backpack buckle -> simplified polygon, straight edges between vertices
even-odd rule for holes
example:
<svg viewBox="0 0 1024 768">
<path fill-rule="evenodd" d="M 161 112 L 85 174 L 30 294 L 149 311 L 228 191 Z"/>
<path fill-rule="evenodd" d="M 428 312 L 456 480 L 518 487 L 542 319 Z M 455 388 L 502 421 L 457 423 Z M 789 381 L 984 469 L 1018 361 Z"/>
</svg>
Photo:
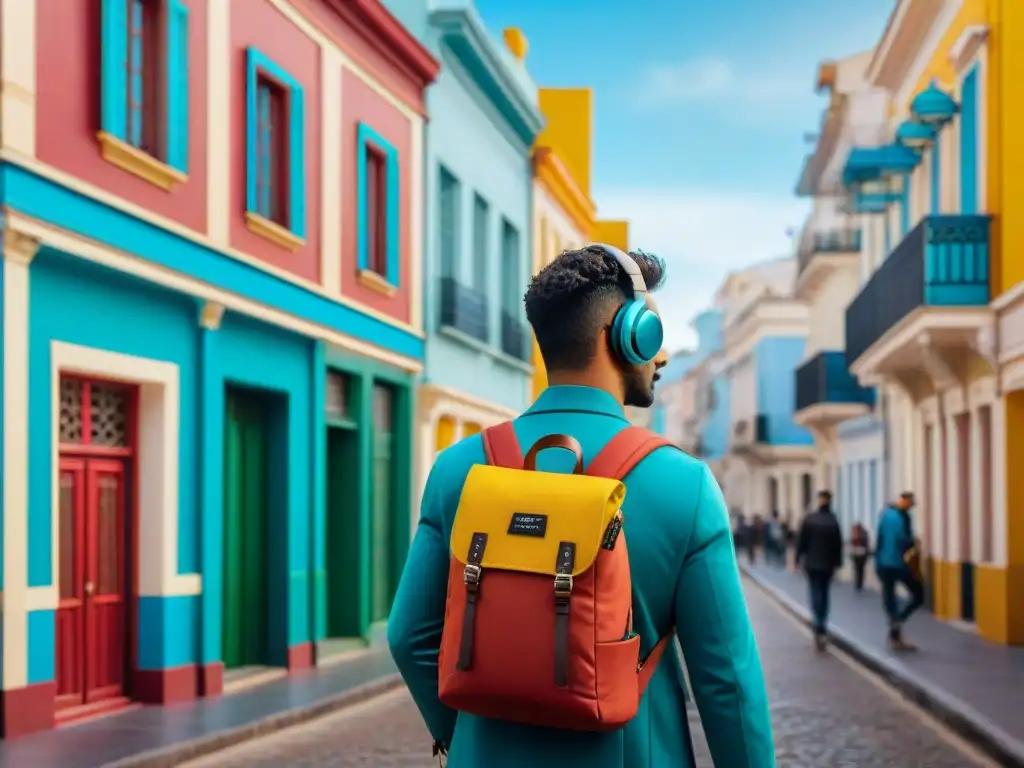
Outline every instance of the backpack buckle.
<svg viewBox="0 0 1024 768">
<path fill-rule="evenodd" d="M 556 598 L 566 600 L 570 598 L 573 588 L 573 578 L 571 574 L 566 574 L 560 573 L 555 575 L 554 580 L 554 590 Z"/>
<path fill-rule="evenodd" d="M 476 564 L 470 563 L 465 566 L 464 571 L 464 583 L 471 591 L 475 591 L 479 584 L 482 573 L 482 567 Z"/>
</svg>

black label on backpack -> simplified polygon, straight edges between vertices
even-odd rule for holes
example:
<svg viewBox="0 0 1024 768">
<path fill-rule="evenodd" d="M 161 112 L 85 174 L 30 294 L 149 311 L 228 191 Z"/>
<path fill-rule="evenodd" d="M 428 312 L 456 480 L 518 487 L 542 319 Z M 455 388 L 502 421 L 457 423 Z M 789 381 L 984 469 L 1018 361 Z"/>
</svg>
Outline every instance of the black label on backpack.
<svg viewBox="0 0 1024 768">
<path fill-rule="evenodd" d="M 614 550 L 617 540 L 622 528 L 623 522 L 622 514 L 616 514 L 607 527 L 601 545 L 604 550 Z"/>
<path fill-rule="evenodd" d="M 507 533 L 511 535 L 529 536 L 542 538 L 546 535 L 547 519 L 547 515 L 524 513 L 513 513 Z"/>
</svg>

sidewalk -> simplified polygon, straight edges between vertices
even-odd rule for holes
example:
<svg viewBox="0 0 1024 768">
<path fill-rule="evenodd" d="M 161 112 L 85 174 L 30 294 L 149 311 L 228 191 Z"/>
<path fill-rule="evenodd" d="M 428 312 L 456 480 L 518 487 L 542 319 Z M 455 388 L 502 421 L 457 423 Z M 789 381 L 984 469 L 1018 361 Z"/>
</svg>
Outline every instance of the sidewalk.
<svg viewBox="0 0 1024 768">
<path fill-rule="evenodd" d="M 166 707 L 143 707 L 81 724 L 68 726 L 6 742 L 0 742 L 0 768 L 99 768 L 103 766 L 122 768 L 168 768 L 219 749 L 329 713 L 401 685 L 388 651 L 368 651 L 350 660 L 221 697 Z"/>
<path fill-rule="evenodd" d="M 849 584 L 840 582 L 833 587 L 829 633 L 835 645 L 881 676 L 906 696 L 927 709 L 968 740 L 975 742 L 1006 767 L 1024 767 L 1024 648 L 1011 648 L 992 644 L 972 632 L 938 621 L 922 609 L 907 624 L 907 637 L 921 649 L 917 653 L 894 655 L 886 647 L 887 624 L 877 591 L 855 592 Z M 742 561 L 741 570 L 799 620 L 809 624 L 806 582 L 801 574 L 757 564 L 752 567 Z"/>
</svg>

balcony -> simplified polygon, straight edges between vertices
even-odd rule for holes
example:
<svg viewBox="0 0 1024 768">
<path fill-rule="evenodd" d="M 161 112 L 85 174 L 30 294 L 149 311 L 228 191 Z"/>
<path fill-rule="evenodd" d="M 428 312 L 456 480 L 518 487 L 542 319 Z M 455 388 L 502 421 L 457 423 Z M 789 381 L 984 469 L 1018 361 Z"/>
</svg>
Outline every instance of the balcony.
<svg viewBox="0 0 1024 768">
<path fill-rule="evenodd" d="M 987 360 L 978 350 L 979 334 L 991 321 L 989 275 L 989 217 L 984 215 L 940 215 L 926 217 L 909 232 L 857 295 L 846 311 L 846 356 L 851 371 L 865 386 L 874 386 L 889 377 L 901 383 L 911 394 L 937 387 L 941 389 L 963 379 L 972 356 Z"/>
<path fill-rule="evenodd" d="M 731 445 L 735 453 L 754 445 L 768 442 L 768 419 L 766 414 L 758 414 L 751 419 L 743 419 L 733 422 L 732 429 L 732 440 Z"/>
<path fill-rule="evenodd" d="M 488 303 L 486 297 L 479 292 L 461 284 L 455 278 L 445 277 L 440 279 L 440 326 L 453 330 L 467 337 L 486 344 L 489 340 Z"/>
<path fill-rule="evenodd" d="M 839 269 L 855 270 L 858 266 L 861 243 L 861 229 L 844 228 L 827 231 L 815 232 L 797 253 L 798 273 L 796 292 L 799 298 L 810 299 L 829 276 Z"/>
<path fill-rule="evenodd" d="M 507 312 L 502 312 L 501 319 L 501 348 L 504 353 L 522 362 L 530 362 L 531 356 L 531 338 L 525 324 L 520 321 L 518 317 Z"/>
<path fill-rule="evenodd" d="M 822 351 L 801 365 L 795 373 L 796 392 L 794 422 L 816 431 L 830 428 L 845 420 L 865 415 L 874 404 L 874 391 L 860 385 L 848 370 L 845 353 L 841 351 Z"/>
</svg>

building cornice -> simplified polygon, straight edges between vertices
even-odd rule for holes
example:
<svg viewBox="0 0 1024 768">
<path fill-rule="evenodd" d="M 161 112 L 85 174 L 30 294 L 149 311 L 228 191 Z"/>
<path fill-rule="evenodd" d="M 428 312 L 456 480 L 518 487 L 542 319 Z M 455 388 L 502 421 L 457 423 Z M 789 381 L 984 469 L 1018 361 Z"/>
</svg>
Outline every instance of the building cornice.
<svg viewBox="0 0 1024 768">
<path fill-rule="evenodd" d="M 387 10 L 380 0 L 320 0 L 368 43 L 378 55 L 393 65 L 422 90 L 436 79 L 441 65 L 428 50 Z"/>
<path fill-rule="evenodd" d="M 596 218 L 596 207 L 575 181 L 565 165 L 553 149 L 545 146 L 537 146 L 533 152 L 533 167 L 535 180 L 559 206 L 581 233 L 585 241 L 592 237 Z"/>
<path fill-rule="evenodd" d="M 911 70 L 927 42 L 936 24 L 947 22 L 961 7 L 963 0 L 898 0 L 867 69 L 868 81 L 893 93 L 897 93 L 911 74 Z"/>
<path fill-rule="evenodd" d="M 498 49 L 498 44 L 490 36 L 472 4 L 464 4 L 462 0 L 452 0 L 453 6 L 438 8 L 430 13 L 430 24 L 440 32 L 442 42 L 486 98 L 490 100 L 510 128 L 526 146 L 531 146 L 545 123 L 537 101 L 536 86 L 526 82 L 527 75 L 513 71 L 520 63 L 511 60 L 511 55 Z"/>
</svg>

